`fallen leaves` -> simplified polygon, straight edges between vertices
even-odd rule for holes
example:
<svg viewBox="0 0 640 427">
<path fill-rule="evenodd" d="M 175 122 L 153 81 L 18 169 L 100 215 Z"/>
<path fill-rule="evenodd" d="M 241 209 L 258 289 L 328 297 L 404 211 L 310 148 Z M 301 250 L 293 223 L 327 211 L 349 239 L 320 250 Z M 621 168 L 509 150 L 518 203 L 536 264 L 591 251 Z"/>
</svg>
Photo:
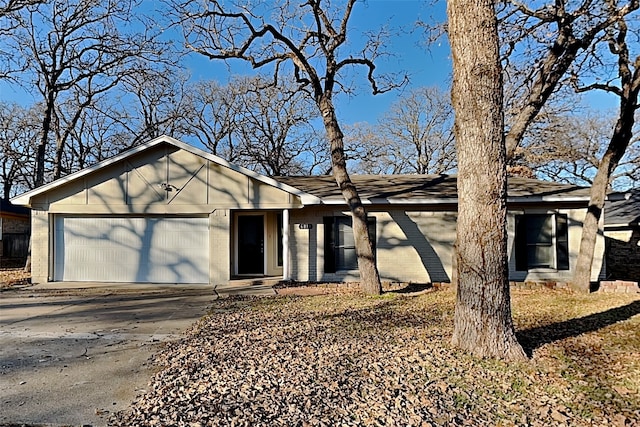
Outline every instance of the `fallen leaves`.
<svg viewBox="0 0 640 427">
<path fill-rule="evenodd" d="M 563 339 L 552 341 L 541 339 L 530 362 L 510 365 L 499 361 L 475 359 L 449 346 L 452 324 L 454 293 L 448 290 L 414 296 L 385 295 L 378 298 L 350 295 L 218 300 L 209 316 L 196 324 L 182 341 L 171 343 L 154 359 L 161 368 L 144 394 L 125 412 L 112 415 L 110 425 L 243 426 L 354 426 L 527 425 L 536 426 L 559 425 L 634 425 L 640 422 L 640 387 L 638 350 L 640 338 L 631 332 L 640 328 L 640 314 L 633 315 L 592 331 L 580 323 L 578 334 L 562 330 Z M 515 320 L 542 335 L 557 322 L 567 328 L 567 311 L 559 313 L 548 309 L 551 300 L 571 307 L 572 316 L 579 317 L 631 303 L 633 296 L 613 296 L 600 300 L 544 291 L 538 294 L 514 295 Z M 615 342 L 615 351 L 608 352 L 609 344 Z"/>
</svg>

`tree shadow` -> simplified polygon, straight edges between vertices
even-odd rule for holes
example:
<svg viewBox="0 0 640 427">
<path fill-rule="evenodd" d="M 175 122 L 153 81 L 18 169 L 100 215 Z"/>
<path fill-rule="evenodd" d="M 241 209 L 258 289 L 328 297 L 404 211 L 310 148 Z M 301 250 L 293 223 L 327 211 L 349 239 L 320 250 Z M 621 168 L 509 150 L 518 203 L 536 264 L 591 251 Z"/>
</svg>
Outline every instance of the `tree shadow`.
<svg viewBox="0 0 640 427">
<path fill-rule="evenodd" d="M 397 289 L 393 289 L 383 292 L 386 293 L 405 294 L 409 294 L 421 292 L 434 289 L 433 283 L 409 283 L 408 285 Z"/>
<path fill-rule="evenodd" d="M 640 301 L 635 301 L 626 305 L 586 316 L 565 321 L 550 324 L 517 332 L 518 339 L 528 356 L 532 357 L 534 350 L 544 345 L 567 338 L 579 336 L 586 333 L 593 332 L 621 321 L 627 320 L 640 313 Z"/>
</svg>

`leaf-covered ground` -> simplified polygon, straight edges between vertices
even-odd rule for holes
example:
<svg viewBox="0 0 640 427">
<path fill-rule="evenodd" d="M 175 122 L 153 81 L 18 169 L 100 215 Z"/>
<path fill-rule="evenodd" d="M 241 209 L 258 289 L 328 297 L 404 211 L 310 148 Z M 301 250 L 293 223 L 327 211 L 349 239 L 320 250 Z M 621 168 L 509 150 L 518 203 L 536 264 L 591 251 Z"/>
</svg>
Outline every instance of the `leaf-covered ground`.
<svg viewBox="0 0 640 427">
<path fill-rule="evenodd" d="M 25 272 L 23 267 L 11 266 L 11 267 L 2 265 L 4 266 L 0 266 L 0 289 L 7 289 L 12 287 L 16 285 L 24 285 L 29 283 L 31 275 L 30 272 Z"/>
<path fill-rule="evenodd" d="M 111 425 L 240 426 L 342 426 L 363 425 L 392 426 L 491 425 L 640 426 L 640 295 L 599 294 L 575 295 L 554 291 L 513 291 L 513 316 L 521 339 L 533 356 L 526 364 L 476 359 L 450 346 L 455 294 L 450 290 L 414 294 L 388 293 L 380 297 L 368 297 L 355 294 L 216 300 L 209 316 L 193 327 L 183 340 L 169 345 L 156 359 L 159 369 L 145 394 L 126 411 L 111 417 Z"/>
</svg>

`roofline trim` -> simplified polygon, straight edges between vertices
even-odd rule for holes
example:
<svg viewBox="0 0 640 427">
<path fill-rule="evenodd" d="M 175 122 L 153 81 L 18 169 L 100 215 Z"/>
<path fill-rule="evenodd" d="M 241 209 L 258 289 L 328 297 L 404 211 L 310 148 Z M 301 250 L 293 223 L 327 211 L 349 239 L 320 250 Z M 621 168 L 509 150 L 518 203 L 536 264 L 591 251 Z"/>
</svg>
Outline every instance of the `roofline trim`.
<svg viewBox="0 0 640 427">
<path fill-rule="evenodd" d="M 30 206 L 33 197 L 94 172 L 102 168 L 107 167 L 118 162 L 162 143 L 167 143 L 191 153 L 204 158 L 222 166 L 271 186 L 300 197 L 302 204 L 307 205 L 320 204 L 321 200 L 317 197 L 286 184 L 279 182 L 272 178 L 262 175 L 243 167 L 235 165 L 217 156 L 183 142 L 167 135 L 163 135 L 145 143 L 129 149 L 110 158 L 102 161 L 94 165 L 71 174 L 32 190 L 26 192 L 11 199 L 12 204 L 24 206 Z"/>
<path fill-rule="evenodd" d="M 430 204 L 434 205 L 451 204 L 459 204 L 459 198 L 444 199 L 440 198 L 429 199 L 423 198 L 395 198 L 391 199 L 379 198 L 361 198 L 363 205 L 425 205 Z M 523 196 L 519 197 L 507 197 L 507 203 L 528 203 L 551 202 L 588 202 L 590 198 L 575 196 L 571 197 L 545 196 Z M 340 199 L 332 198 L 330 199 L 323 199 L 322 203 L 326 205 L 345 205 L 347 201 Z"/>
</svg>

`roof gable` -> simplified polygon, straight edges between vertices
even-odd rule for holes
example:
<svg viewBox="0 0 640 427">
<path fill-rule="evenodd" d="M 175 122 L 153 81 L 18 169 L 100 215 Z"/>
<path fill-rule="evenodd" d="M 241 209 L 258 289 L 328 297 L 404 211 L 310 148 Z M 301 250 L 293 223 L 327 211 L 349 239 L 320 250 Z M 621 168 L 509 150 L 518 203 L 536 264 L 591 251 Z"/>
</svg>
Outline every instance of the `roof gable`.
<svg viewBox="0 0 640 427">
<path fill-rule="evenodd" d="M 198 203 L 197 197 L 208 193 L 200 184 L 204 182 L 209 183 L 207 174 L 213 170 L 221 173 L 219 181 L 214 186 L 229 197 L 236 197 L 238 193 L 231 192 L 229 186 L 238 186 L 237 177 L 242 177 L 254 182 L 252 193 L 245 197 L 247 203 L 260 196 L 256 191 L 265 192 L 268 188 L 280 190 L 298 197 L 303 204 L 319 204 L 319 199 L 298 189 L 247 169 L 230 163 L 219 157 L 184 143 L 168 136 L 162 136 L 96 164 L 16 197 L 11 201 L 17 205 L 31 206 L 33 200 L 44 195 L 53 195 L 55 200 L 66 199 L 66 203 L 85 203 L 92 197 L 104 203 L 156 203 L 164 199 L 177 202 L 179 197 L 187 203 Z M 158 164 L 164 145 L 172 148 L 166 152 L 168 157 L 166 164 Z M 146 191 L 135 194 L 129 190 L 141 187 Z M 241 194 L 246 189 L 237 187 Z M 212 166 L 205 168 L 206 161 Z"/>
</svg>

